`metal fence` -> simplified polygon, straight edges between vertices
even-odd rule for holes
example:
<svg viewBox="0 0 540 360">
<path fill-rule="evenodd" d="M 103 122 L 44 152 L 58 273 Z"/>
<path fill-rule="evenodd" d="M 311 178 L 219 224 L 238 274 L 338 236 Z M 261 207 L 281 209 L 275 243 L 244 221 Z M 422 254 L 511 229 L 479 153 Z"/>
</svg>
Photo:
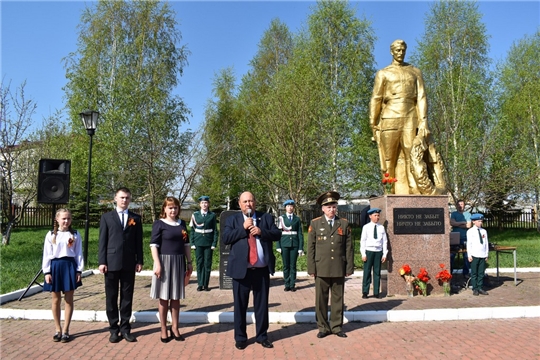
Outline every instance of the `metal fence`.
<svg viewBox="0 0 540 360">
<path fill-rule="evenodd" d="M 352 227 L 360 227 L 360 217 L 361 211 L 346 211 L 338 210 L 338 216 L 347 220 Z M 323 211 L 320 208 L 316 209 L 303 209 L 299 215 L 302 221 L 302 224 L 310 224 L 311 220 L 317 217 L 323 216 Z M 279 216 L 285 214 L 285 210 L 280 209 L 278 213 Z"/>
<path fill-rule="evenodd" d="M 14 207 L 16 215 L 23 213 L 15 227 L 27 228 L 52 226 L 53 216 L 53 205 L 42 204 L 36 207 L 28 207 L 24 210 L 20 207 Z M 360 211 L 339 211 L 339 216 L 347 219 L 352 226 L 360 226 Z M 309 224 L 312 218 L 322 216 L 321 208 L 313 210 L 303 210 L 300 214 L 303 224 Z M 151 209 L 147 208 L 130 208 L 130 210 L 142 216 L 144 223 L 152 223 Z M 98 213 L 92 213 L 90 219 L 90 226 L 98 226 L 100 216 L 111 209 L 105 208 Z M 84 214 L 75 216 L 80 214 L 74 214 L 74 218 L 72 223 L 75 228 L 83 228 L 85 224 Z M 180 217 L 188 222 L 193 212 L 193 209 L 182 209 Z M 4 229 L 7 223 L 7 219 L 2 219 L 2 229 Z M 285 210 L 279 210 L 278 215 L 284 214 Z"/>
<path fill-rule="evenodd" d="M 483 227 L 487 228 L 508 229 L 540 229 L 540 224 L 534 211 L 510 210 L 511 211 L 491 212 L 487 212 L 483 214 L 484 216 Z"/>
<path fill-rule="evenodd" d="M 498 213 L 485 213 L 483 226 L 487 228 L 510 229 L 535 229 L 539 228 L 539 223 L 535 213 L 516 210 Z M 48 205 L 42 204 L 36 207 L 29 207 L 25 209 L 16 226 L 26 228 L 52 226 L 53 214 L 53 205 Z M 348 220 L 352 227 L 360 227 L 360 211 L 345 211 L 339 210 L 338 215 Z M 303 209 L 300 214 L 303 224 L 308 224 L 314 218 L 322 216 L 322 212 L 320 208 L 314 209 Z M 147 208 L 130 208 L 130 210 L 142 216 L 144 223 L 152 223 L 151 209 Z M 111 209 L 103 208 L 98 214 L 93 213 L 91 217 L 90 226 L 99 226 L 99 217 Z M 85 225 L 84 215 L 82 216 L 74 217 L 73 226 L 77 228 L 83 228 Z M 182 209 L 181 218 L 189 222 L 193 210 L 189 209 Z M 2 218 L 2 230 L 5 230 L 7 225 L 7 219 Z M 16 215 L 23 211 L 21 207 L 15 207 Z M 280 209 L 277 215 L 282 215 L 285 211 Z"/>
<path fill-rule="evenodd" d="M 19 220 L 15 226 L 19 228 L 28 228 L 52 226 L 54 215 L 53 213 L 54 205 L 42 204 L 36 207 L 28 207 L 24 209 L 15 205 L 14 209 L 16 216 L 20 215 Z M 95 227 L 99 226 L 99 219 L 103 213 L 110 211 L 112 209 L 104 208 L 96 212 L 94 211 L 90 217 L 90 226 Z M 72 226 L 75 228 L 84 228 L 85 224 L 85 213 L 81 214 L 73 214 Z M 133 209 L 130 208 L 130 210 L 142 216 L 144 222 L 151 222 L 151 213 L 150 209 L 143 208 Z M 7 227 L 7 220 L 2 216 L 2 231 Z M 56 209 L 62 207 L 57 205 Z"/>
</svg>

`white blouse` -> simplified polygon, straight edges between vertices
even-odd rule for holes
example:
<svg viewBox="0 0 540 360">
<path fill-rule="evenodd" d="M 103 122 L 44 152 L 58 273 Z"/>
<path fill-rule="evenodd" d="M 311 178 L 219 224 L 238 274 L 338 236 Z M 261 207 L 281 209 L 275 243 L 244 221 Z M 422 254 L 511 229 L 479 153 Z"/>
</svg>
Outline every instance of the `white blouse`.
<svg viewBox="0 0 540 360">
<path fill-rule="evenodd" d="M 50 266 L 53 259 L 65 257 L 74 257 L 77 265 L 77 272 L 82 272 L 84 265 L 82 250 L 82 240 L 79 232 L 72 233 L 68 231 L 58 231 L 55 244 L 52 243 L 52 233 L 50 230 L 45 237 L 42 265 L 43 274 L 47 274 L 51 272 Z M 70 239 L 72 240 L 70 245 Z"/>
</svg>

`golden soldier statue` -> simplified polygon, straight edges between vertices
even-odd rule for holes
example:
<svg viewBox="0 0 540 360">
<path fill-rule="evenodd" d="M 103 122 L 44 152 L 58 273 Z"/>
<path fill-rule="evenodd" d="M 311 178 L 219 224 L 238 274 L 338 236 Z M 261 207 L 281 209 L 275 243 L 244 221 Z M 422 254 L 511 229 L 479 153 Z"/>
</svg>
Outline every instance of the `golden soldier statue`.
<svg viewBox="0 0 540 360">
<path fill-rule="evenodd" d="M 380 165 L 382 173 L 387 173 L 398 179 L 393 188 L 395 194 L 441 194 L 446 193 L 446 184 L 444 178 L 444 168 L 440 155 L 436 150 L 431 138 L 427 122 L 427 100 L 421 71 L 413 66 L 404 62 L 407 44 L 402 40 L 395 40 L 390 47 L 393 58 L 392 64 L 377 72 L 370 104 L 370 125 L 373 131 L 373 140 L 377 142 L 380 156 Z"/>
</svg>

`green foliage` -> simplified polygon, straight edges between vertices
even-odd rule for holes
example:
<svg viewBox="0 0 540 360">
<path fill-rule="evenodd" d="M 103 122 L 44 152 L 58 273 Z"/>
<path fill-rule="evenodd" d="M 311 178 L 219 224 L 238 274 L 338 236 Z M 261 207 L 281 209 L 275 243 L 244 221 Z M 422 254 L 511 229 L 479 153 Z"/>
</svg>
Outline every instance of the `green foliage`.
<svg viewBox="0 0 540 360">
<path fill-rule="evenodd" d="M 495 244 L 502 246 L 510 246 L 517 247 L 517 267 L 540 267 L 540 251 L 538 237 L 540 236 L 536 230 L 517 230 L 511 229 L 505 230 L 487 229 L 489 242 Z M 513 267 L 513 260 L 512 256 L 500 256 L 500 267 Z M 491 258 L 490 262 L 492 266 L 495 266 L 494 256 L 490 254 Z"/>
<path fill-rule="evenodd" d="M 29 142 L 29 129 L 32 125 L 32 117 L 38 105 L 32 100 L 27 98 L 25 94 L 25 81 L 13 91 L 11 87 L 11 82 L 5 83 L 3 78 L 0 87 L 0 205 L 2 222 L 7 221 L 15 222 L 19 220 L 12 210 L 14 204 L 22 204 L 23 209 L 27 207 L 36 196 L 37 182 L 37 164 L 40 154 L 38 144 Z"/>
<path fill-rule="evenodd" d="M 488 57 L 488 36 L 477 6 L 474 2 L 451 0 L 433 4 L 425 21 L 424 33 L 418 45 L 417 53 L 410 57 L 423 72 L 428 100 L 428 121 L 438 150 L 441 154 L 447 170 L 447 188 L 454 199 L 463 198 L 468 201 L 478 199 L 483 187 L 487 168 L 484 166 L 491 151 L 489 139 L 493 136 L 493 119 L 491 81 L 488 71 L 490 63 Z"/>
<path fill-rule="evenodd" d="M 27 287 L 30 282 L 41 268 L 42 264 L 43 245 L 45 236 L 50 229 L 48 228 L 37 228 L 25 229 L 15 228 L 12 233 L 12 245 L 8 246 L 0 246 L 0 272 L 1 276 L 0 287 L 0 293 L 3 294 Z M 89 228 L 88 256 L 88 264 L 85 265 L 85 269 L 97 269 L 99 265 L 98 262 L 98 248 L 99 228 Z M 152 270 L 152 258 L 149 247 L 151 232 L 151 225 L 144 225 L 143 232 L 144 270 Z M 84 245 L 84 229 L 77 228 L 82 238 Z M 43 284 L 43 274 L 36 280 Z"/>
<path fill-rule="evenodd" d="M 496 151 L 493 157 L 492 168 L 488 190 L 499 196 L 493 196 L 494 202 L 515 198 L 520 195 L 525 198 L 535 197 L 535 203 L 540 204 L 539 196 L 540 190 L 540 108 L 539 100 L 540 92 L 540 30 L 531 36 L 526 36 L 515 43 L 510 50 L 506 59 L 498 66 L 500 89 L 500 120 L 497 127 L 497 133 L 501 134 L 498 138 Z"/>
<path fill-rule="evenodd" d="M 44 237 L 49 229 L 42 228 L 38 229 L 15 229 L 12 234 L 13 245 L 0 247 L 0 272 L 1 276 L 0 287 L 0 293 L 3 294 L 20 289 L 26 288 L 30 282 L 41 268 L 43 245 Z M 538 241 L 538 232 L 534 230 L 506 230 L 498 231 L 494 229 L 488 229 L 489 242 L 505 246 L 516 246 L 518 250 L 518 267 L 540 267 L 540 245 Z M 99 228 L 90 228 L 89 237 L 89 249 L 88 264 L 85 269 L 98 269 L 97 259 Z M 149 247 L 151 232 L 151 225 L 144 225 L 143 244 L 144 258 L 144 270 L 152 270 L 153 263 Z M 361 228 L 353 228 L 352 238 L 354 242 L 355 262 L 355 269 L 362 269 L 362 262 L 359 252 Z M 506 268 L 514 267 L 512 256 L 500 255 L 500 268 Z M 214 251 L 212 269 L 216 271 L 219 269 L 219 243 L 218 249 Z M 298 271 L 307 271 L 306 256 L 298 258 Z M 276 271 L 282 271 L 282 264 L 281 255 L 276 252 Z M 490 267 L 495 266 L 493 255 L 490 261 Z M 307 231 L 305 226 L 304 233 L 305 243 L 307 240 Z M 43 275 L 37 280 L 43 283 Z M 193 249 L 191 258 L 195 259 Z M 196 271 L 196 265 L 194 260 L 194 266 Z M 83 234 L 82 229 L 78 229 Z"/>
<path fill-rule="evenodd" d="M 305 34 L 307 50 L 307 64 L 314 68 L 321 83 L 319 129 L 325 129 L 318 135 L 324 137 L 325 148 L 323 152 L 328 159 L 323 168 L 327 183 L 322 187 L 348 192 L 356 190 L 367 191 L 374 178 L 366 175 L 374 172 L 377 157 L 370 155 L 369 141 L 371 132 L 368 125 L 368 106 L 372 88 L 374 72 L 374 60 L 373 53 L 375 36 L 369 20 L 356 18 L 354 9 L 345 1 L 319 1 L 308 19 L 308 28 Z"/>
<path fill-rule="evenodd" d="M 215 76 L 213 94 L 216 100 L 210 100 L 206 106 L 203 136 L 204 149 L 200 156 L 207 160 L 202 164 L 204 168 L 194 188 L 194 194 L 202 194 L 210 196 L 213 204 L 227 204 L 229 208 L 235 206 L 235 199 L 242 190 L 241 186 L 246 185 L 245 170 L 236 147 L 238 145 L 234 129 L 238 120 L 236 98 L 235 77 L 233 69 L 229 68 L 221 71 Z"/>
<path fill-rule="evenodd" d="M 134 2 L 124 1 L 107 2 L 101 1 L 85 9 L 81 18 L 78 47 L 77 52 L 70 54 L 65 60 L 68 83 L 65 87 L 72 129 L 73 146 L 67 149 L 72 160 L 72 181 L 75 193 L 81 193 L 86 187 L 88 141 L 81 126 L 79 113 L 87 108 L 100 111 L 100 120 L 94 139 L 92 170 L 92 192 L 110 200 L 117 187 L 126 186 L 130 188 L 136 200 L 148 202 L 156 209 L 170 189 L 176 176 L 181 171 L 179 158 L 186 157 L 192 134 L 188 132 L 183 134 L 178 130 L 189 112 L 182 99 L 172 94 L 187 62 L 188 50 L 180 44 L 182 34 L 178 31 L 174 13 L 167 4 L 155 1 Z"/>
<path fill-rule="evenodd" d="M 373 75 L 373 50 L 374 36 L 369 21 L 357 19 L 346 1 L 321 1 L 308 20 L 308 28 L 295 35 L 280 20 L 273 20 L 261 39 L 258 51 L 251 62 L 252 71 L 245 75 L 238 90 L 234 87 L 234 77 L 230 69 L 222 71 L 216 78 L 213 100 L 207 108 L 205 123 L 205 147 L 220 154 L 213 158 L 196 188 L 217 194 L 217 199 L 234 197 L 242 190 L 248 189 L 257 194 L 259 203 L 277 207 L 284 198 L 293 198 L 299 203 L 331 188 L 346 191 L 372 189 L 379 180 L 372 176 L 359 175 L 371 168 L 368 164 L 376 161 L 368 136 L 364 132 L 368 129 L 367 110 Z"/>
<path fill-rule="evenodd" d="M 246 160 L 254 170 L 253 175 L 264 187 L 264 193 L 274 195 L 264 199 L 276 206 L 280 203 L 282 198 L 291 198 L 298 201 L 303 198 L 312 196 L 317 186 L 317 175 L 320 165 L 321 153 L 318 146 L 318 135 L 319 104 L 321 100 L 321 83 L 306 65 L 306 60 L 297 45 L 294 54 L 287 51 L 292 47 L 292 37 L 281 35 L 289 31 L 274 23 L 264 36 L 256 58 L 274 59 L 271 72 L 264 66 L 255 67 L 253 74 L 244 78 L 240 98 L 241 105 L 247 110 L 238 131 L 241 142 L 248 145 L 250 153 Z M 281 39 L 284 43 L 273 43 L 269 46 L 269 40 Z M 262 71 L 267 77 L 262 76 Z"/>
</svg>

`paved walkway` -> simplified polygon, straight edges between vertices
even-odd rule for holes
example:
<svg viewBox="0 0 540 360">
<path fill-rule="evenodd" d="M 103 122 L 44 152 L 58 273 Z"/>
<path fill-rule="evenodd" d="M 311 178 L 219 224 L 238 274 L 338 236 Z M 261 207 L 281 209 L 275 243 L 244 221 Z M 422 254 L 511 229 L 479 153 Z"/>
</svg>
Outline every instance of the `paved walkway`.
<svg viewBox="0 0 540 360">
<path fill-rule="evenodd" d="M 170 359 L 217 360 L 240 359 L 273 359 L 277 360 L 306 359 L 450 359 L 487 359 L 508 360 L 525 359 L 529 360 L 540 359 L 540 321 L 536 318 L 490 320 L 381 323 L 351 323 L 344 326 L 349 338 L 343 339 L 331 335 L 321 340 L 317 338 L 314 324 L 270 324 L 269 338 L 274 344 L 274 349 L 265 349 L 252 341 L 255 333 L 254 325 L 248 325 L 248 334 L 251 338 L 248 346 L 243 352 L 234 348 L 232 324 L 203 324 L 182 326 L 181 330 L 187 341 L 163 344 L 159 341 L 160 333 L 157 324 L 135 323 L 132 332 L 139 341 L 135 343 L 120 342 L 116 344 L 108 343 L 108 330 L 102 322 L 74 322 L 71 327 L 72 342 L 66 344 L 54 343 L 51 338 L 55 328 L 51 321 L 3 320 L 0 341 L 1 346 L 0 355 L 1 359 L 56 359 Z"/>
<path fill-rule="evenodd" d="M 54 343 L 51 338 L 55 328 L 50 318 L 50 293 L 39 293 L 1 305 L 0 358 L 5 359 L 42 359 L 55 358 L 83 359 L 122 358 L 152 359 L 170 356 L 200 359 L 263 358 L 277 359 L 316 358 L 339 359 L 401 359 L 416 358 L 441 359 L 540 359 L 540 272 L 519 272 L 518 286 L 514 286 L 512 273 L 501 273 L 501 284 L 493 284 L 488 296 L 474 297 L 469 289 L 449 297 L 435 296 L 409 298 L 396 296 L 377 299 L 361 300 L 361 279 L 355 276 L 347 280 L 345 294 L 347 324 L 342 328 L 350 335 L 346 340 L 332 336 L 317 340 L 314 319 L 314 281 L 309 278 L 299 278 L 297 293 L 284 292 L 282 279 L 276 278 L 272 280 L 270 295 L 271 322 L 268 338 L 275 344 L 275 349 L 265 349 L 251 340 L 247 350 L 241 351 L 234 349 L 232 318 L 232 295 L 229 290 L 218 290 L 218 277 L 211 277 L 211 292 L 197 292 L 193 279 L 187 288 L 186 298 L 181 305 L 181 330 L 187 341 L 162 344 L 157 323 L 157 303 L 149 297 L 150 277 L 137 276 L 134 300 L 133 334 L 139 338 L 137 343 L 108 344 L 108 331 L 104 311 L 103 279 L 101 275 L 92 275 L 83 279 L 84 286 L 75 293 L 75 314 L 71 329 L 72 341 L 68 344 Z M 248 325 L 248 335 L 253 338 L 255 330 L 253 325 Z"/>
</svg>

